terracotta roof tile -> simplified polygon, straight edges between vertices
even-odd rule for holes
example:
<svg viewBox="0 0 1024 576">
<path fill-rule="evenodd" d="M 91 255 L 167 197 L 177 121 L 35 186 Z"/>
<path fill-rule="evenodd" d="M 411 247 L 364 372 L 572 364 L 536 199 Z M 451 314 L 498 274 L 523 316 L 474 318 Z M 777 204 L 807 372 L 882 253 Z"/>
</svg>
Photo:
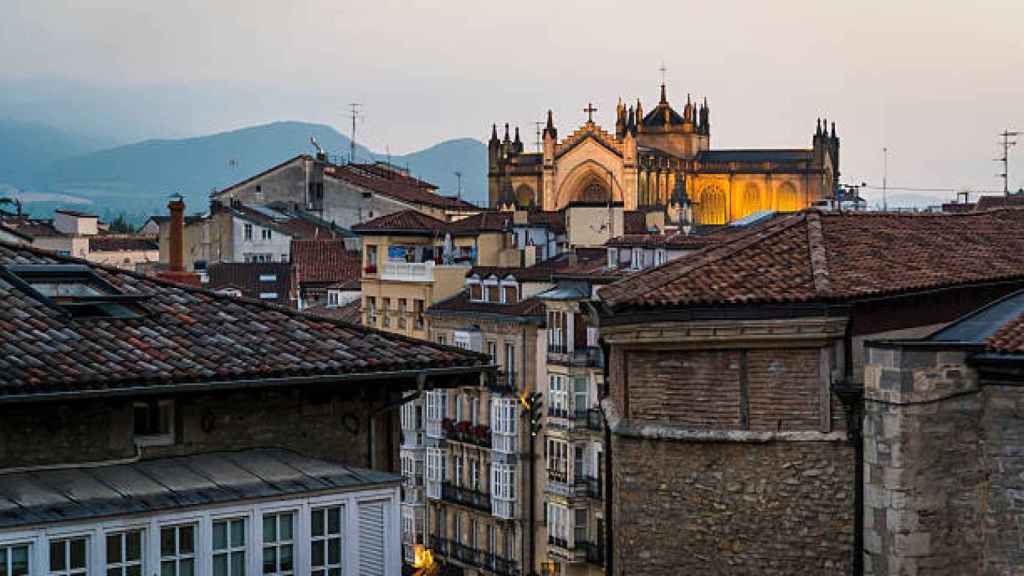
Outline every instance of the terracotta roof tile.
<svg viewBox="0 0 1024 576">
<path fill-rule="evenodd" d="M 305 309 L 304 312 L 311 314 L 332 318 L 352 324 L 361 325 L 362 321 L 361 303 L 358 298 L 341 306 L 334 307 L 320 306 Z"/>
<path fill-rule="evenodd" d="M 246 298 L 259 299 L 261 294 L 276 293 L 278 297 L 270 301 L 277 304 L 286 305 L 290 304 L 291 290 L 291 265 L 287 263 L 272 263 L 268 262 L 260 263 L 213 263 L 208 265 L 209 281 L 205 287 L 212 290 L 217 290 L 230 287 L 238 288 Z"/>
<path fill-rule="evenodd" d="M 474 301 L 470 300 L 468 291 L 464 290 L 454 296 L 431 305 L 425 314 L 435 316 L 466 313 L 498 315 L 512 317 L 528 317 L 543 318 L 545 314 L 545 304 L 537 298 L 530 298 L 511 304 Z"/>
<path fill-rule="evenodd" d="M 112 251 L 116 252 L 125 251 L 155 251 L 159 249 L 158 241 L 152 237 L 132 235 L 108 234 L 103 234 L 88 237 L 90 252 L 97 251 Z"/>
<path fill-rule="evenodd" d="M 361 273 L 361 255 L 357 252 L 351 252 L 347 251 L 343 240 L 293 240 L 291 244 L 291 258 L 297 280 L 300 284 L 311 283 L 346 283 L 352 280 L 358 280 Z"/>
<path fill-rule="evenodd" d="M 600 290 L 603 301 L 614 307 L 650 307 L 767 302 L 787 302 L 841 300 L 977 282 L 1024 277 L 1024 209 L 1005 209 L 961 214 L 828 213 L 806 211 L 777 219 L 686 257 L 637 274 Z"/>
<path fill-rule="evenodd" d="M 455 234 L 469 234 L 485 232 L 502 232 L 510 229 L 512 224 L 513 216 L 513 212 L 485 211 L 453 222 L 447 225 L 447 230 Z"/>
<path fill-rule="evenodd" d="M 381 176 L 373 171 L 360 169 L 358 165 L 327 165 L 324 172 L 325 176 L 341 180 L 360 187 L 404 202 L 429 206 L 442 209 L 473 211 L 480 210 L 472 204 L 453 197 L 442 196 L 435 193 L 430 189 L 410 182 L 408 178 L 394 178 Z"/>
<path fill-rule="evenodd" d="M 1001 196 L 989 195 L 979 198 L 975 207 L 976 210 L 987 210 L 1006 207 L 1024 207 L 1024 194 L 1016 194 L 1008 196 Z"/>
<path fill-rule="evenodd" d="M 443 234 L 447 226 L 445 222 L 422 213 L 416 210 L 409 209 L 382 216 L 366 222 L 354 225 L 351 230 L 358 233 L 389 232 L 421 233 L 430 235 Z"/>
<path fill-rule="evenodd" d="M 29 247 L 0 243 L 0 265 L 82 263 L 123 294 L 146 296 L 138 305 L 147 313 L 141 317 L 70 319 L 0 277 L 0 395 L 37 394 L 46 392 L 96 390 L 203 382 L 212 385 L 240 380 L 374 373 L 460 366 L 477 367 L 488 363 L 482 355 L 306 314 L 251 300 L 217 295 L 207 290 L 174 284 L 149 277 L 55 255 Z"/>
</svg>

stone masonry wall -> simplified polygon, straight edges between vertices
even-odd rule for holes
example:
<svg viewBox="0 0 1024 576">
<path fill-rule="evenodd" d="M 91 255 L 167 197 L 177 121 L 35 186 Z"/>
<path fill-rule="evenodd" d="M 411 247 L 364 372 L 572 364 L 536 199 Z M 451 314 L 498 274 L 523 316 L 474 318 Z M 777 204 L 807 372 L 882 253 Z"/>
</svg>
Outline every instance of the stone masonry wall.
<svg viewBox="0 0 1024 576">
<path fill-rule="evenodd" d="M 686 574 L 721 575 L 851 574 L 854 533 L 854 448 L 845 442 L 782 442 L 760 443 L 660 441 L 613 436 L 614 479 L 615 574 L 673 575 Z"/>
<path fill-rule="evenodd" d="M 864 515 L 865 575 L 957 576 L 971 574 L 1024 574 L 1024 390 L 1013 387 L 981 385 L 975 372 L 966 365 L 966 351 L 906 347 L 898 348 L 869 347 L 865 375 L 864 453 L 865 465 Z"/>
<path fill-rule="evenodd" d="M 300 389 L 251 391 L 183 396 L 178 397 L 175 408 L 177 439 L 172 446 L 145 448 L 143 455 L 149 457 L 260 447 L 283 447 L 311 456 L 324 458 L 355 466 L 368 467 L 368 413 L 380 402 L 370 402 L 350 395 L 358 389 L 353 388 L 346 392 L 314 394 Z M 0 407 L 0 468 L 119 459 L 134 456 L 132 401 L 123 399 L 99 401 L 84 401 L 59 404 L 33 404 Z M 389 446 L 398 446 L 397 415 L 390 419 L 386 413 L 377 421 L 378 463 L 387 466 Z"/>
</svg>

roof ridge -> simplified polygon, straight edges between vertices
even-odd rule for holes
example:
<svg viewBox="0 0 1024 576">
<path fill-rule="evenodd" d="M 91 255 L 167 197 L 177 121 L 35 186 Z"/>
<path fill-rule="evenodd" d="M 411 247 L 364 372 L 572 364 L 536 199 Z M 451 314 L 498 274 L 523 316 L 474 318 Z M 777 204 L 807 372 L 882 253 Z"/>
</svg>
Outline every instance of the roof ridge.
<svg viewBox="0 0 1024 576">
<path fill-rule="evenodd" d="M 812 275 L 815 291 L 823 296 L 829 296 L 832 292 L 828 266 L 827 249 L 825 244 L 820 213 L 816 209 L 807 212 L 807 225 L 808 249 Z"/>
<path fill-rule="evenodd" d="M 776 235 L 806 220 L 806 212 L 788 215 L 778 222 L 761 227 L 756 226 L 749 230 L 719 244 L 698 250 L 695 254 L 689 257 L 684 257 L 661 266 L 653 268 L 628 276 L 601 289 L 599 295 L 611 288 L 612 297 L 605 300 L 614 307 L 616 300 L 637 297 L 636 293 L 615 298 L 614 294 L 616 286 L 625 283 L 636 283 L 638 279 L 647 276 L 665 276 L 656 282 L 644 284 L 642 293 L 647 293 L 654 289 L 662 287 L 697 269 L 725 259 L 750 246 L 762 241 L 767 237 Z M 681 268 L 672 274 L 666 272 L 677 262 Z"/>
</svg>

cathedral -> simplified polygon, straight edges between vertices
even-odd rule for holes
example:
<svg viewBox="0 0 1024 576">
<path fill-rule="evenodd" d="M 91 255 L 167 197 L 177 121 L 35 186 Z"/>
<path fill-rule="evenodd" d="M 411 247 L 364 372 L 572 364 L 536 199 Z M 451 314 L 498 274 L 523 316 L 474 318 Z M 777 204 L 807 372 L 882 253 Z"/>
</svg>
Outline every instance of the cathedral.
<svg viewBox="0 0 1024 576">
<path fill-rule="evenodd" d="M 647 112 L 639 100 L 633 105 L 617 104 L 614 135 L 593 122 L 594 106 L 586 106 L 587 121 L 564 139 L 559 140 L 552 113 L 548 112 L 541 153 L 526 153 L 517 128 L 511 139 L 507 123 L 501 140 L 494 125 L 489 142 L 489 201 L 492 208 L 532 207 L 550 211 L 560 210 L 572 202 L 622 202 L 626 210 L 664 209 L 674 218 L 680 194 L 685 194 L 693 204 L 695 222 L 702 224 L 724 224 L 763 210 L 796 211 L 832 195 L 839 178 L 839 141 L 833 125 L 819 119 L 810 148 L 713 150 L 710 146 L 710 110 L 706 100 L 694 103 L 688 95 L 681 114 L 669 104 L 663 83 L 659 103 Z"/>
</svg>

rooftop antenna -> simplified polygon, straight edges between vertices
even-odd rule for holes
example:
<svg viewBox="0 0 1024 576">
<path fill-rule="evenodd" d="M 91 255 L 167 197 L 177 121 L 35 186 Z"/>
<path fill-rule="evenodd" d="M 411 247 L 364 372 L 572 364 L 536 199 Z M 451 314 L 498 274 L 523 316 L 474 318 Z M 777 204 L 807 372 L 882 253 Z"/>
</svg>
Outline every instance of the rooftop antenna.
<svg viewBox="0 0 1024 576">
<path fill-rule="evenodd" d="M 1002 173 L 998 175 L 1003 179 L 1004 187 L 1004 196 L 1009 196 L 1008 181 L 1008 157 L 1009 148 L 1016 145 L 1016 141 L 1010 139 L 1021 134 L 1019 131 L 1009 130 L 1004 130 L 1000 135 L 1002 139 L 1001 145 L 1002 147 L 1002 156 L 994 160 L 1003 164 L 1003 169 Z"/>
<path fill-rule="evenodd" d="M 454 174 L 457 178 L 458 183 L 457 192 L 457 198 L 460 202 L 461 200 L 461 184 L 462 172 L 460 171 L 455 171 Z"/>
<path fill-rule="evenodd" d="M 883 166 L 883 211 L 887 211 L 887 170 L 888 152 L 887 147 L 883 147 L 883 153 L 884 157 Z"/>
<path fill-rule="evenodd" d="M 349 104 L 350 108 L 349 116 L 351 120 L 350 153 L 350 163 L 355 163 L 356 137 L 356 128 L 357 120 L 364 120 L 365 118 L 360 110 L 361 103 L 354 102 Z"/>
</svg>

